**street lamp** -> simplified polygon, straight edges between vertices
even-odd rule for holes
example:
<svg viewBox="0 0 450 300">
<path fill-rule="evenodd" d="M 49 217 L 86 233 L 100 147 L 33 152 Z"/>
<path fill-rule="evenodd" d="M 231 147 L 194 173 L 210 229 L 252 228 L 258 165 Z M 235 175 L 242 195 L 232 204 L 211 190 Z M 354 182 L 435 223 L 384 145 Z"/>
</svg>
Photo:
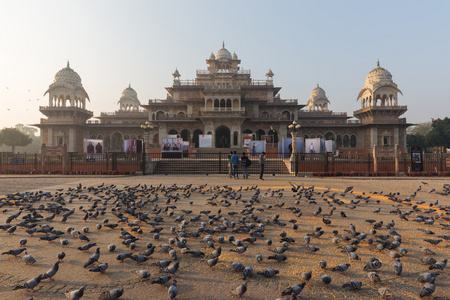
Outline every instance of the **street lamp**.
<svg viewBox="0 0 450 300">
<path fill-rule="evenodd" d="M 146 145 L 149 145 L 150 135 L 151 131 L 155 128 L 147 121 L 145 123 L 140 126 L 144 133 L 143 155 L 142 159 L 143 167 L 143 175 L 146 175 L 148 167 L 146 159 Z M 148 161 L 152 161 L 150 155 Z"/>
<path fill-rule="evenodd" d="M 301 126 L 298 122 L 294 120 L 288 127 L 291 132 L 292 140 L 292 151 L 290 159 L 291 163 L 291 167 L 293 162 L 294 164 L 294 171 L 296 174 L 297 166 L 296 160 L 297 154 L 297 145 L 296 136 L 298 131 L 300 130 Z"/>
</svg>

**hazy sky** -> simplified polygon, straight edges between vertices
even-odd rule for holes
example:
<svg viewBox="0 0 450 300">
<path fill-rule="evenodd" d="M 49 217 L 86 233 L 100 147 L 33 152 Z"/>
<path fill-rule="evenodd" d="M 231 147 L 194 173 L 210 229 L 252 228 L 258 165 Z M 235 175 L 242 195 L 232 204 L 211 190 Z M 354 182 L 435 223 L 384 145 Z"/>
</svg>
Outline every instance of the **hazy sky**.
<svg viewBox="0 0 450 300">
<path fill-rule="evenodd" d="M 269 67 L 274 71 L 274 84 L 281 87 L 281 98 L 296 99 L 305 105 L 312 89 L 319 83 L 331 102 L 330 109 L 337 112 L 348 112 L 351 116 L 361 105 L 356 99 L 368 73 L 375 67 L 377 61 L 393 75 L 393 79 L 403 93 L 399 98 L 399 105 L 408 105 L 408 112 L 404 115 L 411 124 L 449 116 L 450 46 L 450 1 L 256 1 L 62 1 L 38 1 L 2 0 L 0 12 L 0 128 L 13 126 L 18 123 L 35 124 L 43 116 L 39 111 L 39 106 L 48 106 L 48 96 L 42 96 L 53 81 L 55 73 L 65 67 L 68 59 L 72 68 L 81 76 L 83 85 L 92 100 L 86 106 L 97 116 L 102 112 L 111 112 L 118 109 L 117 101 L 130 82 L 142 104 L 150 99 L 167 97 L 165 87 L 172 85 L 172 73 L 177 67 L 183 79 L 194 79 L 196 69 L 206 69 L 206 60 L 212 52 L 217 53 L 225 40 L 225 46 L 231 53 L 235 52 L 242 61 L 241 68 L 252 70 L 252 79 L 264 79 Z"/>
</svg>

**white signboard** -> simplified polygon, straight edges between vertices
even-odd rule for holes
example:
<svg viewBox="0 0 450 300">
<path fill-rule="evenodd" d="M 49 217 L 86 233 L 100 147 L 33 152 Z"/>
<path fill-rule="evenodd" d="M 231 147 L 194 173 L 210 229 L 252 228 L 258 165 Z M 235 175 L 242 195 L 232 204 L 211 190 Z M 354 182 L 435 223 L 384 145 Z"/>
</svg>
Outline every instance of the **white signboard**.
<svg viewBox="0 0 450 300">
<path fill-rule="evenodd" d="M 199 135 L 199 148 L 211 148 L 212 146 L 212 135 Z"/>
</svg>

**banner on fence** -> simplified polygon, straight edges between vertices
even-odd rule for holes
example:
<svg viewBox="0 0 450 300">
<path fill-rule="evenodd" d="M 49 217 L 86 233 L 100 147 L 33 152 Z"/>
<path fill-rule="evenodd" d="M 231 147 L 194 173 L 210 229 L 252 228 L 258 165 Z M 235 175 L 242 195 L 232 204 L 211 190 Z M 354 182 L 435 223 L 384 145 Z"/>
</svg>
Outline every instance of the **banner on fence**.
<svg viewBox="0 0 450 300">
<path fill-rule="evenodd" d="M 181 152 L 182 150 L 182 145 L 181 143 L 183 142 L 181 138 L 165 138 L 167 139 L 162 139 L 162 145 L 161 143 L 162 151 L 163 153 L 176 152 Z"/>
<path fill-rule="evenodd" d="M 92 154 L 103 153 L 103 140 L 97 139 L 85 139 L 84 142 L 84 146 L 85 153 Z"/>
<path fill-rule="evenodd" d="M 281 156 L 288 157 L 291 155 L 292 151 L 292 138 L 283 138 L 282 142 L 279 144 L 281 144 L 281 148 L 279 145 L 280 155 Z M 297 149 L 297 153 L 303 153 L 304 151 L 304 141 L 302 137 L 298 137 L 297 139 L 296 137 Z"/>
<path fill-rule="evenodd" d="M 253 156 L 253 157 L 258 155 L 265 151 L 265 146 L 266 142 L 265 140 L 263 141 L 251 141 L 249 147 L 250 152 L 249 150 L 251 156 Z"/>
<path fill-rule="evenodd" d="M 212 146 L 212 135 L 199 135 L 199 148 L 211 148 Z"/>
<path fill-rule="evenodd" d="M 126 139 L 128 140 L 124 140 L 124 152 L 127 153 L 142 153 L 143 149 L 143 144 L 142 140 Z"/>
<path fill-rule="evenodd" d="M 415 172 L 422 172 L 423 170 L 423 165 L 422 148 L 418 147 L 412 147 L 410 153 L 411 151 L 411 161 L 412 171 Z"/>
<path fill-rule="evenodd" d="M 253 134 L 243 134 L 243 142 L 242 147 L 248 148 L 250 147 L 250 143 L 253 139 Z"/>
<path fill-rule="evenodd" d="M 325 152 L 334 152 L 335 150 L 335 141 L 331 140 L 326 140 L 325 143 Z"/>
<path fill-rule="evenodd" d="M 315 153 L 320 153 L 324 152 L 325 148 L 325 142 L 323 139 L 319 138 L 307 138 L 309 139 L 305 139 L 305 152 L 308 153 L 314 154 Z"/>
</svg>

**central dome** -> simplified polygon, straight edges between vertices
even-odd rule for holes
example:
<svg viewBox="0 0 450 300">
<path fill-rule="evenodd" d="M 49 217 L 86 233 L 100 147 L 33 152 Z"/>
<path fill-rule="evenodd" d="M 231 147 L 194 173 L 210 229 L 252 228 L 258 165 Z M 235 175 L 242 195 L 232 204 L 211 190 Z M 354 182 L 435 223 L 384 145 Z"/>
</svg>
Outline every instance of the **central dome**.
<svg viewBox="0 0 450 300">
<path fill-rule="evenodd" d="M 232 59 L 232 55 L 231 54 L 228 50 L 223 47 L 223 48 L 218 51 L 215 56 L 215 59 L 218 60 L 224 61 L 225 60 L 230 60 Z"/>
<path fill-rule="evenodd" d="M 69 62 L 67 62 L 67 67 L 62 69 L 56 73 L 55 77 L 54 78 L 54 82 L 64 83 L 68 83 L 75 86 L 80 87 L 82 86 L 81 82 L 81 78 L 74 70 L 70 68 Z"/>
<path fill-rule="evenodd" d="M 131 89 L 131 85 L 128 85 L 130 86 L 123 90 L 121 99 L 124 98 L 135 100 L 137 100 L 137 93 L 132 87 Z"/>
<path fill-rule="evenodd" d="M 378 60 L 377 65 L 377 67 L 372 70 L 366 77 L 365 84 L 374 84 L 384 80 L 392 81 L 392 76 L 390 72 L 380 66 Z"/>
<path fill-rule="evenodd" d="M 323 98 L 327 99 L 325 91 L 317 84 L 317 87 L 312 90 L 310 95 L 310 99 L 316 99 Z"/>
</svg>

